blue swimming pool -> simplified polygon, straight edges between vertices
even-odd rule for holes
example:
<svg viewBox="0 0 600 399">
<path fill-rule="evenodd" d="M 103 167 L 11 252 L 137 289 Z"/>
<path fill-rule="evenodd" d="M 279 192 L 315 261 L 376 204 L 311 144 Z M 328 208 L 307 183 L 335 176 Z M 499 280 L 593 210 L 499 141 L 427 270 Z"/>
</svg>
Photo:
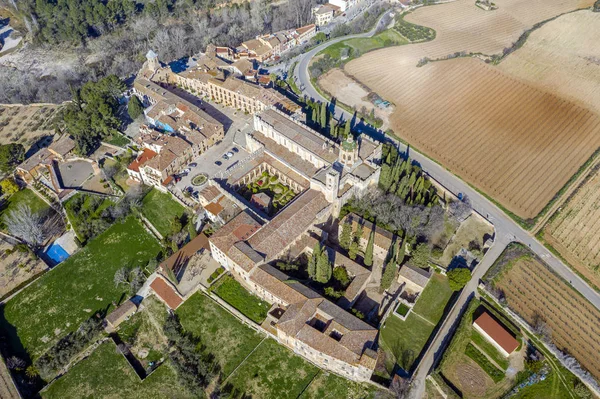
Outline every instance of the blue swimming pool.
<svg viewBox="0 0 600 399">
<path fill-rule="evenodd" d="M 54 265 L 57 265 L 68 258 L 70 256 L 66 251 L 65 249 L 61 247 L 58 243 L 55 242 L 46 250 L 45 255 L 52 261 Z"/>
</svg>

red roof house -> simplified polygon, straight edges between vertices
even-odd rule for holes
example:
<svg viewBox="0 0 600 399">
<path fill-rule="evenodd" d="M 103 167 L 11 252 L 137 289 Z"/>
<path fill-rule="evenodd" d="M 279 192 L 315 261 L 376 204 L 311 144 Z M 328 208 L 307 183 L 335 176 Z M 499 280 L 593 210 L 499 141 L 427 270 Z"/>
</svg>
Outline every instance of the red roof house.
<svg viewBox="0 0 600 399">
<path fill-rule="evenodd" d="M 485 310 L 473 323 L 473 327 L 487 339 L 491 343 L 505 356 L 509 356 L 519 345 L 519 343 L 508 329 L 497 321 Z"/>
<path fill-rule="evenodd" d="M 161 300 L 170 308 L 174 310 L 183 302 L 183 299 L 173 286 L 160 276 L 157 276 L 153 281 L 150 286 L 160 300 Z"/>
</svg>

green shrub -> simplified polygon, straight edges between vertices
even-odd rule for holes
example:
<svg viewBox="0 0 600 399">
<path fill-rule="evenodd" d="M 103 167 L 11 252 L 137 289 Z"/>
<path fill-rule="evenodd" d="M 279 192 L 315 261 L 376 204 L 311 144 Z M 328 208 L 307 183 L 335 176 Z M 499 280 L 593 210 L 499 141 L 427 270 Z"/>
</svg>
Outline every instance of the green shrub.
<svg viewBox="0 0 600 399">
<path fill-rule="evenodd" d="M 405 316 L 407 315 L 410 309 L 408 306 L 403 303 L 400 303 L 398 307 L 396 309 L 396 313 L 404 317 Z"/>
</svg>

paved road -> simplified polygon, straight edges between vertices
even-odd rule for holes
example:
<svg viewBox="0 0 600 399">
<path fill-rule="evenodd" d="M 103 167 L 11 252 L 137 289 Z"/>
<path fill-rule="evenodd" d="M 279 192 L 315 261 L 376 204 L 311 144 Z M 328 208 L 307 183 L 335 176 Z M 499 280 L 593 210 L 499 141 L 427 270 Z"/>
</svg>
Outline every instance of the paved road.
<svg viewBox="0 0 600 399">
<path fill-rule="evenodd" d="M 440 351 L 452 326 L 462 314 L 462 309 L 469 299 L 476 291 L 479 279 L 483 276 L 509 243 L 513 241 L 518 241 L 530 247 L 532 251 L 545 261 L 555 272 L 567 281 L 596 307 L 600 310 L 600 295 L 567 266 L 551 253 L 536 239 L 532 236 L 495 205 L 459 178 L 426 156 L 412 149 L 407 149 L 405 145 L 387 137 L 386 139 L 395 143 L 401 151 L 408 151 L 411 158 L 420 163 L 424 170 L 434 179 L 447 189 L 455 194 L 462 193 L 469 197 L 474 210 L 487 219 L 494 225 L 496 234 L 494 243 L 474 272 L 474 277 L 462 292 L 456 305 L 446 319 L 442 327 L 423 358 L 421 364 L 414 377 L 415 389 L 413 393 L 413 397 L 422 397 L 425 386 L 425 378 L 430 371 L 436 359 L 441 355 Z M 367 33 L 337 38 L 320 46 L 301 56 L 294 73 L 297 80 L 298 86 L 304 85 L 304 93 L 310 97 L 322 101 L 330 101 L 320 95 L 311 84 L 308 68 L 311 59 L 320 51 L 330 45 L 349 38 L 370 37 L 375 33 L 376 28 Z M 348 120 L 353 115 L 336 106 L 335 116 Z M 385 18 L 379 21 L 379 26 Z"/>
</svg>

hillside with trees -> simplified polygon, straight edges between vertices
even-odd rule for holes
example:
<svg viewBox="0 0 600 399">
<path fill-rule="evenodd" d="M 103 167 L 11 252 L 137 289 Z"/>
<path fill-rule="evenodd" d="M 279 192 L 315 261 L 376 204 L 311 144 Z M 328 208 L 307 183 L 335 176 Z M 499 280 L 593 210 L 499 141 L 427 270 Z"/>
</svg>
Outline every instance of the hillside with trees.
<svg viewBox="0 0 600 399">
<path fill-rule="evenodd" d="M 235 46 L 260 34 L 306 25 L 310 22 L 312 6 L 316 5 L 316 0 L 298 0 L 274 4 L 266 0 L 239 3 L 230 1 L 202 0 L 68 0 L 61 1 L 40 0 L 0 0 L 0 8 L 4 8 L 19 20 L 14 22 L 24 27 L 28 43 L 24 48 L 3 58 L 0 68 L 0 90 L 4 95 L 3 101 L 17 103 L 46 102 L 60 102 L 70 98 L 69 86 L 79 86 L 86 81 L 95 80 L 112 74 L 124 78 L 136 72 L 144 61 L 144 54 L 151 48 L 157 52 L 162 60 L 169 61 L 204 51 L 208 44 Z"/>
</svg>

